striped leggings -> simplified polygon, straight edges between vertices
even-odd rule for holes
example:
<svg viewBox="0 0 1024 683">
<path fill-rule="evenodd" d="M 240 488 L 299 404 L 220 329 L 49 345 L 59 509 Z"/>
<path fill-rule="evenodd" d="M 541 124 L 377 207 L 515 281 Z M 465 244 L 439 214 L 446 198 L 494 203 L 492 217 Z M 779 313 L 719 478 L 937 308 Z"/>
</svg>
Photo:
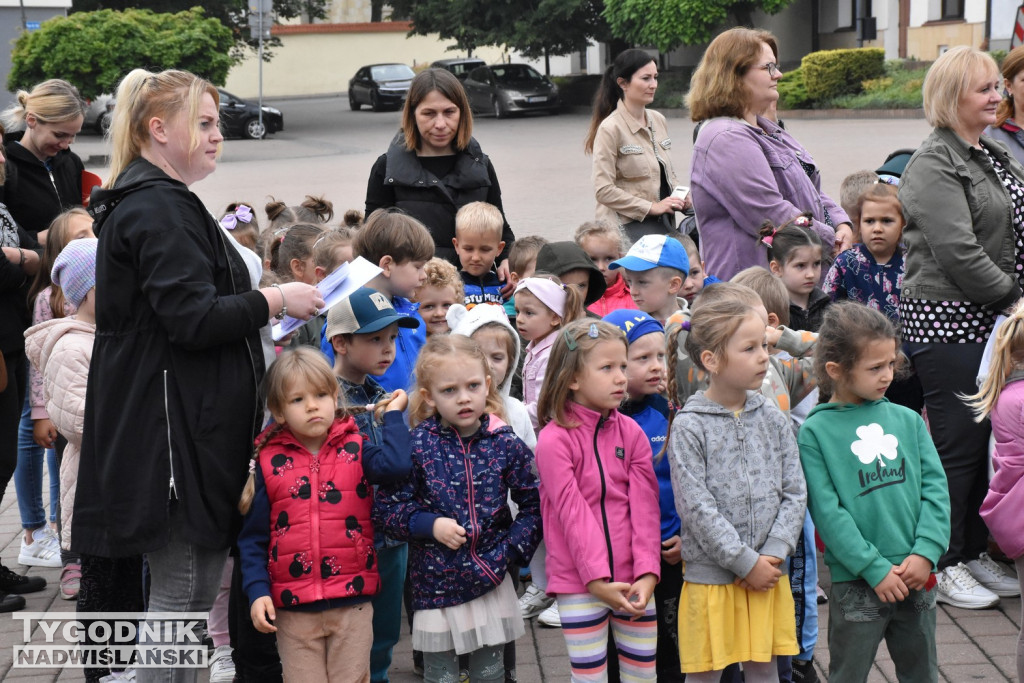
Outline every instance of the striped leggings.
<svg viewBox="0 0 1024 683">
<path fill-rule="evenodd" d="M 648 602 L 644 616 L 632 621 L 627 614 L 614 613 L 607 605 L 588 593 L 582 594 L 559 594 L 557 603 L 571 666 L 571 682 L 594 683 L 607 681 L 607 660 L 609 627 L 618 652 L 620 679 L 623 683 L 657 680 L 656 662 L 657 640 L 657 625 L 654 597 Z"/>
</svg>

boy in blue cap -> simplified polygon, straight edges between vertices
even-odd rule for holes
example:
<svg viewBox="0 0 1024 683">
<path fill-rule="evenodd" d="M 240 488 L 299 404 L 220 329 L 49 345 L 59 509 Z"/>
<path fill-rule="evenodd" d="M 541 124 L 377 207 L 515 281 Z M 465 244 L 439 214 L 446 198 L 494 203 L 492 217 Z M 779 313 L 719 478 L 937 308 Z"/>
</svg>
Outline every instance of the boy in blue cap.
<svg viewBox="0 0 1024 683">
<path fill-rule="evenodd" d="M 639 310 L 643 311 L 662 324 L 677 311 L 688 309 L 686 300 L 678 296 L 688 275 L 689 261 L 685 248 L 678 240 L 666 235 L 645 235 L 632 246 L 624 257 L 610 263 L 609 269 L 623 268 L 625 278 L 630 290 L 631 295 Z"/>
</svg>

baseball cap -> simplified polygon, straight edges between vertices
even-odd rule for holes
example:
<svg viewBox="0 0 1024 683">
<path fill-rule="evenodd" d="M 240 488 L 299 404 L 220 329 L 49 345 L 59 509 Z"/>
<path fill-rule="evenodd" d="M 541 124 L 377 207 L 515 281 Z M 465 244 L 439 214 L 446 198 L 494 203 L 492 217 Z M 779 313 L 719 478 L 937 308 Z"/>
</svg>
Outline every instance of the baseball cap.
<svg viewBox="0 0 1024 683">
<path fill-rule="evenodd" d="M 623 268 L 634 271 L 644 271 L 659 267 L 671 267 L 688 274 L 689 268 L 689 261 L 684 247 L 681 242 L 666 235 L 645 235 L 632 245 L 626 255 L 610 264 L 609 269 Z"/>
<path fill-rule="evenodd" d="M 627 344 L 631 344 L 641 337 L 651 333 L 664 333 L 664 326 L 657 320 L 643 311 L 632 309 L 620 309 L 611 312 L 602 318 L 603 321 L 613 324 L 622 330 L 627 340 Z"/>
<path fill-rule="evenodd" d="M 419 320 L 415 317 L 399 315 L 385 295 L 368 287 L 361 287 L 329 309 L 325 337 L 330 339 L 339 334 L 367 334 L 378 331 L 394 323 L 403 328 L 418 328 Z"/>
</svg>

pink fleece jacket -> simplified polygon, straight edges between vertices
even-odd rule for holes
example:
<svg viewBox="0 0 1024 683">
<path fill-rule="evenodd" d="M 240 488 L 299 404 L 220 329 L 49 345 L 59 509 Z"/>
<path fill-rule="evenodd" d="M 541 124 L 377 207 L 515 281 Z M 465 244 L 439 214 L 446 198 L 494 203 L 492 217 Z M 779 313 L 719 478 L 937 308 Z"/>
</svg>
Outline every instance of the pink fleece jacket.
<svg viewBox="0 0 1024 683">
<path fill-rule="evenodd" d="M 658 486 L 653 467 L 649 440 L 636 422 L 614 410 L 605 419 L 597 412 L 570 402 L 568 416 L 580 426 L 568 429 L 550 421 L 540 432 L 536 453 L 540 482 L 541 511 L 547 554 L 547 593 L 586 594 L 589 581 L 605 579 L 633 584 L 644 573 L 660 577 L 660 515 Z"/>
<path fill-rule="evenodd" d="M 1024 508 L 1024 373 L 1017 371 L 1011 376 L 1003 389 L 991 414 L 992 432 L 995 444 L 991 455 L 994 472 L 989 485 L 989 490 L 980 509 L 980 514 L 1001 549 L 1011 558 L 1015 559 L 1024 554 L 1024 517 L 1021 513 Z"/>
<path fill-rule="evenodd" d="M 533 427 L 536 431 L 538 426 L 537 417 L 537 406 L 550 354 L 557 334 L 557 330 L 538 340 L 531 341 L 527 346 L 522 375 L 523 397 L 523 402 L 526 406 Z"/>
</svg>

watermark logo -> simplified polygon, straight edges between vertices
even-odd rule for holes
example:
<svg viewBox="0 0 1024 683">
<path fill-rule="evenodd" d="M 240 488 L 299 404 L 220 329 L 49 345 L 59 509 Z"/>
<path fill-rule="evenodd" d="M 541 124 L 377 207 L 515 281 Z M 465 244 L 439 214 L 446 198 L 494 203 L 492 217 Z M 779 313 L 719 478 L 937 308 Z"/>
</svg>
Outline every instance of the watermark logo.
<svg viewBox="0 0 1024 683">
<path fill-rule="evenodd" d="M 22 644 L 13 645 L 13 668 L 207 668 L 208 652 L 199 634 L 202 623 L 209 617 L 207 612 L 136 613 L 16 612 L 11 616 L 22 621 Z"/>
</svg>

